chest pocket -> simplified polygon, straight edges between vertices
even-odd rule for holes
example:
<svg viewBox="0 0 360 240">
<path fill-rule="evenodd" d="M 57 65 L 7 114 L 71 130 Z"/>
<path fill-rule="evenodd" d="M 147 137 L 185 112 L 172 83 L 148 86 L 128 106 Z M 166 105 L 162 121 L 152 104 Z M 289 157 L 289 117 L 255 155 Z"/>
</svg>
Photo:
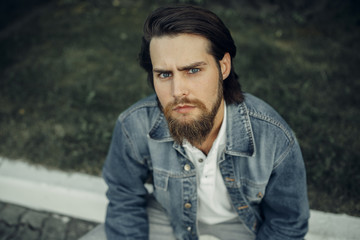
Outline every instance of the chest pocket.
<svg viewBox="0 0 360 240">
<path fill-rule="evenodd" d="M 248 185 L 250 184 L 245 184 L 243 185 L 242 186 L 242 191 L 245 196 L 250 203 L 260 203 L 263 198 L 265 195 L 265 190 L 266 184 L 254 184 Z"/>
<path fill-rule="evenodd" d="M 153 176 L 154 182 L 154 186 L 155 190 L 167 191 L 168 185 L 168 181 L 169 177 L 168 174 L 160 171 L 158 171 L 154 169 Z"/>
</svg>

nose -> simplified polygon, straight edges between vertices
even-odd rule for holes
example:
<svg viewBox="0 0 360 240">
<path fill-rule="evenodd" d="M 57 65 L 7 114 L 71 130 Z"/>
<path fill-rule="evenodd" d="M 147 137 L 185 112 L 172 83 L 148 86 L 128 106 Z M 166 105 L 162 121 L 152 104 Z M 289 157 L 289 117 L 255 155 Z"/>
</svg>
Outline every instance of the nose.
<svg viewBox="0 0 360 240">
<path fill-rule="evenodd" d="M 176 98 L 181 98 L 186 97 L 189 93 L 188 87 L 187 84 L 185 77 L 183 77 L 179 74 L 178 74 L 173 77 L 172 86 L 173 97 Z"/>
</svg>

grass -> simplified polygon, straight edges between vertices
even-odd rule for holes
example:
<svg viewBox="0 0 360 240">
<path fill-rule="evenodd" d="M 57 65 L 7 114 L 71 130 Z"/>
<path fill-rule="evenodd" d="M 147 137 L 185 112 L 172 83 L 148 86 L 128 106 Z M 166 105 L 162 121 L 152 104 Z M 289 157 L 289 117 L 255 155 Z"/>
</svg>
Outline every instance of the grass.
<svg viewBox="0 0 360 240">
<path fill-rule="evenodd" d="M 69 171 L 76 171 L 99 175 L 110 141 L 114 124 L 118 114 L 137 100 L 152 93 L 146 82 L 146 75 L 136 62 L 140 44 L 142 24 L 150 10 L 157 6 L 141 1 L 106 2 L 102 1 L 58 0 L 51 3 L 44 12 L 30 19 L 20 27 L 0 36 L 0 155 L 15 159 L 24 159 L 32 163 Z M 360 132 L 359 96 L 360 78 L 359 62 L 360 22 L 357 5 L 350 1 L 337 6 L 338 1 L 332 1 L 321 11 L 293 8 L 284 12 L 278 8 L 263 6 L 255 11 L 251 6 L 232 5 L 230 0 L 225 2 L 230 6 L 220 6 L 208 1 L 197 1 L 215 11 L 230 28 L 238 47 L 238 54 L 235 60 L 235 66 L 244 90 L 258 96 L 271 104 L 287 121 L 297 135 L 302 148 L 308 175 L 309 196 L 311 208 L 332 212 L 343 212 L 360 217 L 360 191 L 358 187 L 360 164 L 360 143 L 358 139 Z"/>
</svg>

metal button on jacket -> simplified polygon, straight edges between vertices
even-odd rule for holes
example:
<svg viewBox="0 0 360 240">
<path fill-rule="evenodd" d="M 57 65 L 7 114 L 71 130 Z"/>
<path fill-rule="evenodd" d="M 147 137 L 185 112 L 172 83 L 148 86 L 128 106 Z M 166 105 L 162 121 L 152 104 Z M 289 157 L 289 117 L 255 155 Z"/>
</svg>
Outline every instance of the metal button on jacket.
<svg viewBox="0 0 360 240">
<path fill-rule="evenodd" d="M 184 167 L 185 172 L 186 171 L 190 171 L 191 170 L 191 166 L 188 164 L 187 163 Z"/>
<path fill-rule="evenodd" d="M 260 191 L 257 195 L 257 196 L 260 200 L 263 196 L 263 195 Z"/>
<path fill-rule="evenodd" d="M 187 203 L 183 206 L 188 209 L 192 207 L 191 203 Z"/>
</svg>

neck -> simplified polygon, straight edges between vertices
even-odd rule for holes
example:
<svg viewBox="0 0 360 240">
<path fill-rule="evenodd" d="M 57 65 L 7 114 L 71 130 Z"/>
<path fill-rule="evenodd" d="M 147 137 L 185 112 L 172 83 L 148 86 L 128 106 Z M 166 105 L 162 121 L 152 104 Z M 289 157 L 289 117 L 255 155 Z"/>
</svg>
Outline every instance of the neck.
<svg viewBox="0 0 360 240">
<path fill-rule="evenodd" d="M 195 145 L 195 147 L 196 147 L 200 150 L 206 155 L 208 155 L 208 154 L 211 149 L 214 142 L 217 137 L 221 127 L 223 119 L 224 119 L 224 100 L 222 100 L 222 101 L 219 108 L 215 118 L 214 121 L 214 125 L 212 129 L 205 140 L 205 141 L 200 144 Z"/>
</svg>

